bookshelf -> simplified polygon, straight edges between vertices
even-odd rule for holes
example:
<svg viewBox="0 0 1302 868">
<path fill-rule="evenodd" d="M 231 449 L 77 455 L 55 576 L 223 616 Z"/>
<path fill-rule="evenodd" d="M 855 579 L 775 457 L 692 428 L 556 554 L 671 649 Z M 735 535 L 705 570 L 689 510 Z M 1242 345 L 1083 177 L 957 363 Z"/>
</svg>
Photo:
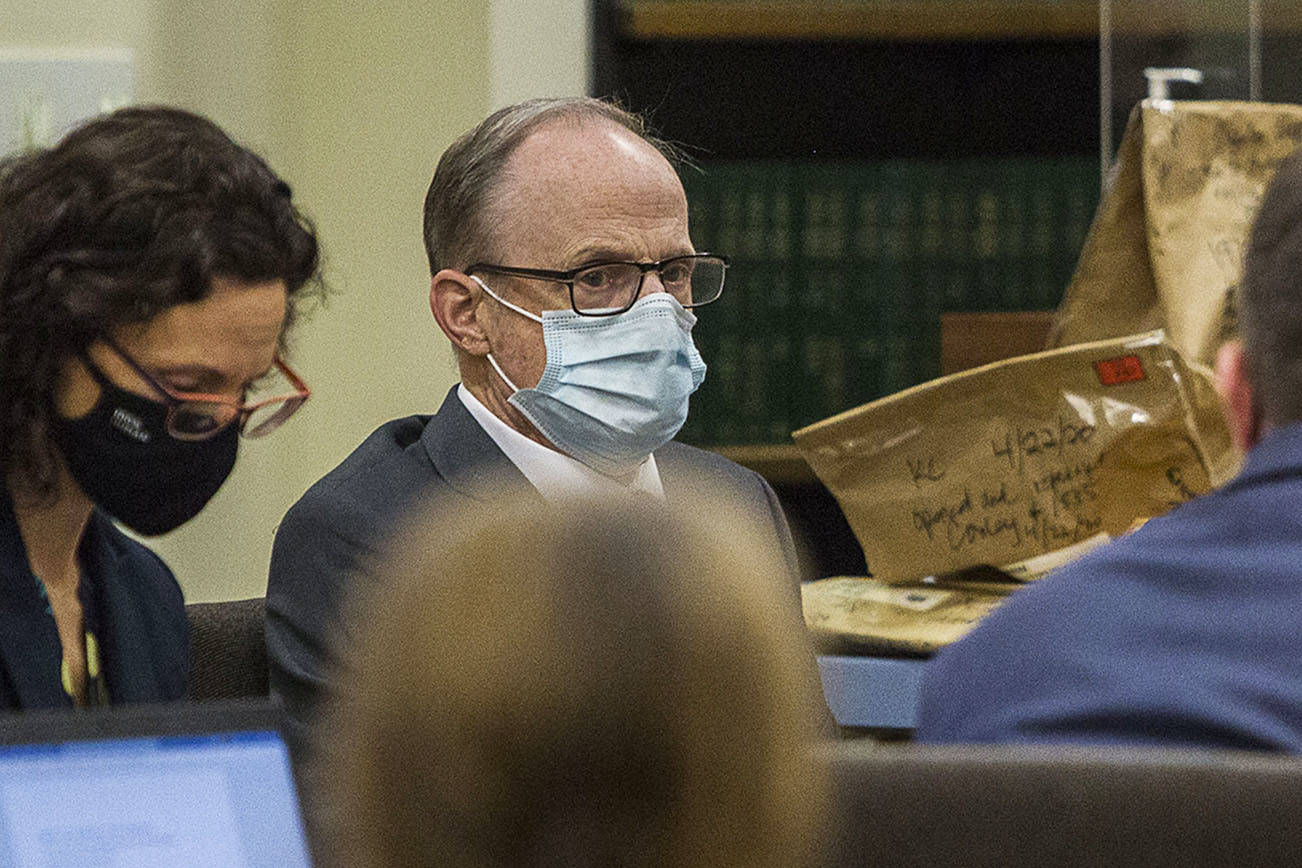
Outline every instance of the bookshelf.
<svg viewBox="0 0 1302 868">
<path fill-rule="evenodd" d="M 1001 312 L 1053 309 L 1069 279 L 1097 202 L 1098 172 L 1094 158 L 1069 156 L 853 161 L 718 161 L 685 175 L 694 241 L 702 249 L 726 252 L 734 258 L 728 281 L 737 293 L 702 311 L 694 335 L 710 368 L 682 435 L 686 441 L 707 445 L 776 444 L 789 442 L 790 431 L 941 374 L 941 320 L 944 311 Z"/>
</svg>

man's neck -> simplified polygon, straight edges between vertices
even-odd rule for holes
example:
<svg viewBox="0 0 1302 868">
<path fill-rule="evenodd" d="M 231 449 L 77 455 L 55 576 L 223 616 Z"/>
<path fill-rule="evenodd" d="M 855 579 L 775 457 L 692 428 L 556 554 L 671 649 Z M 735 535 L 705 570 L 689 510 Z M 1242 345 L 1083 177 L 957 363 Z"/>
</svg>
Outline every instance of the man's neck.
<svg viewBox="0 0 1302 868">
<path fill-rule="evenodd" d="M 515 431 L 549 449 L 560 452 L 519 410 L 508 402 L 512 392 L 485 360 L 479 359 L 472 363 L 462 362 L 461 367 L 462 384 L 487 410 Z"/>
</svg>

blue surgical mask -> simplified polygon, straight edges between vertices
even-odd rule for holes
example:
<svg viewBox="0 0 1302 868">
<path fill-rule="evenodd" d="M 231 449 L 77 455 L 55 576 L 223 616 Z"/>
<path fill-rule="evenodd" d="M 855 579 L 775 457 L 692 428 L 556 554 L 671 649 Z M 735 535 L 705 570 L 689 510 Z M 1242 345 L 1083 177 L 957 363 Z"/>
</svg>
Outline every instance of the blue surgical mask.
<svg viewBox="0 0 1302 868">
<path fill-rule="evenodd" d="M 511 382 L 490 353 L 487 358 L 513 393 L 509 400 L 553 445 L 586 465 L 606 475 L 620 476 L 628 473 L 677 434 L 686 420 L 689 398 L 704 379 L 706 367 L 690 336 L 697 318 L 668 293 L 647 294 L 624 313 L 602 317 L 583 316 L 571 310 L 545 310 L 540 317 L 501 298 L 476 277 L 471 276 L 490 296 L 511 310 L 542 324 L 547 363 L 537 387 L 520 389 Z"/>
</svg>

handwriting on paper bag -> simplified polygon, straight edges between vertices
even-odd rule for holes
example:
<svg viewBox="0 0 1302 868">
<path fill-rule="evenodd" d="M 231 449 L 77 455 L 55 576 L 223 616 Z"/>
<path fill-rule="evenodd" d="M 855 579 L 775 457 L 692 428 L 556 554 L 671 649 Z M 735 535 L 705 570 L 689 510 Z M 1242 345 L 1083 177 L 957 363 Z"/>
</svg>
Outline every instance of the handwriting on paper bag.
<svg viewBox="0 0 1302 868">
<path fill-rule="evenodd" d="M 1046 425 L 1024 429 L 1019 426 L 1014 426 L 990 441 L 993 456 L 1006 459 L 1011 470 L 1024 474 L 1028 457 L 1054 455 L 1062 459 L 1068 450 L 1087 445 L 1095 434 L 1096 426 L 1083 422 L 1072 422 L 1059 415 L 1056 426 Z"/>
<path fill-rule="evenodd" d="M 945 471 L 938 468 L 935 458 L 905 459 L 915 487 L 921 488 L 923 482 L 938 482 L 944 479 Z"/>
<path fill-rule="evenodd" d="M 1002 483 L 997 494 L 985 490 L 975 497 L 970 488 L 965 487 L 961 496 L 945 504 L 913 509 L 912 516 L 914 528 L 932 542 L 941 541 L 953 552 L 987 540 L 1001 538 L 1008 540 L 1012 547 L 1019 547 L 1028 539 L 1048 550 L 1092 536 L 1102 528 L 1102 520 L 1098 515 L 1082 514 L 1060 516 L 1059 498 L 1068 499 L 1074 502 L 1092 502 L 1096 499 L 1091 482 L 1055 493 L 1053 505 L 1047 510 L 1034 498 L 1021 510 L 1022 498 L 1011 495 Z"/>
<path fill-rule="evenodd" d="M 979 486 L 971 483 L 912 508 L 912 527 L 930 543 L 941 544 L 954 553 L 990 540 L 1000 540 L 1009 548 L 1018 548 L 1029 542 L 1046 551 L 1093 536 L 1102 526 L 1095 473 L 1103 458 L 1087 447 L 1097 430 L 1093 424 L 1060 416 L 1052 423 L 1041 425 L 1012 425 L 989 439 L 989 470 L 1011 475 L 997 482 Z M 910 478 L 915 488 L 942 481 L 945 475 L 933 457 L 907 459 Z"/>
</svg>

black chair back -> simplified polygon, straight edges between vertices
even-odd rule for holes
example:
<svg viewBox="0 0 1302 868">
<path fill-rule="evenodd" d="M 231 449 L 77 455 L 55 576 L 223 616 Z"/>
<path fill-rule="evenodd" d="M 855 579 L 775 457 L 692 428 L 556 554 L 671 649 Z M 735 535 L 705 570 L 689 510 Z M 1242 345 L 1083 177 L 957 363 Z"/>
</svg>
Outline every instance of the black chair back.
<svg viewBox="0 0 1302 868">
<path fill-rule="evenodd" d="M 829 745 L 819 756 L 831 766 L 838 800 L 827 865 L 897 868 L 904 866 L 947 866 L 1017 868 L 1052 866 L 1137 866 L 1151 867 L 1302 865 L 1302 759 L 1267 754 L 1095 748 L 1032 748 L 881 746 L 858 742 Z"/>
<path fill-rule="evenodd" d="M 264 625 L 265 601 L 262 597 L 224 602 L 188 604 L 186 608 L 191 634 L 191 654 L 188 697 L 193 700 L 229 699 L 243 697 L 264 697 L 269 694 L 268 671 Z"/>
</svg>

